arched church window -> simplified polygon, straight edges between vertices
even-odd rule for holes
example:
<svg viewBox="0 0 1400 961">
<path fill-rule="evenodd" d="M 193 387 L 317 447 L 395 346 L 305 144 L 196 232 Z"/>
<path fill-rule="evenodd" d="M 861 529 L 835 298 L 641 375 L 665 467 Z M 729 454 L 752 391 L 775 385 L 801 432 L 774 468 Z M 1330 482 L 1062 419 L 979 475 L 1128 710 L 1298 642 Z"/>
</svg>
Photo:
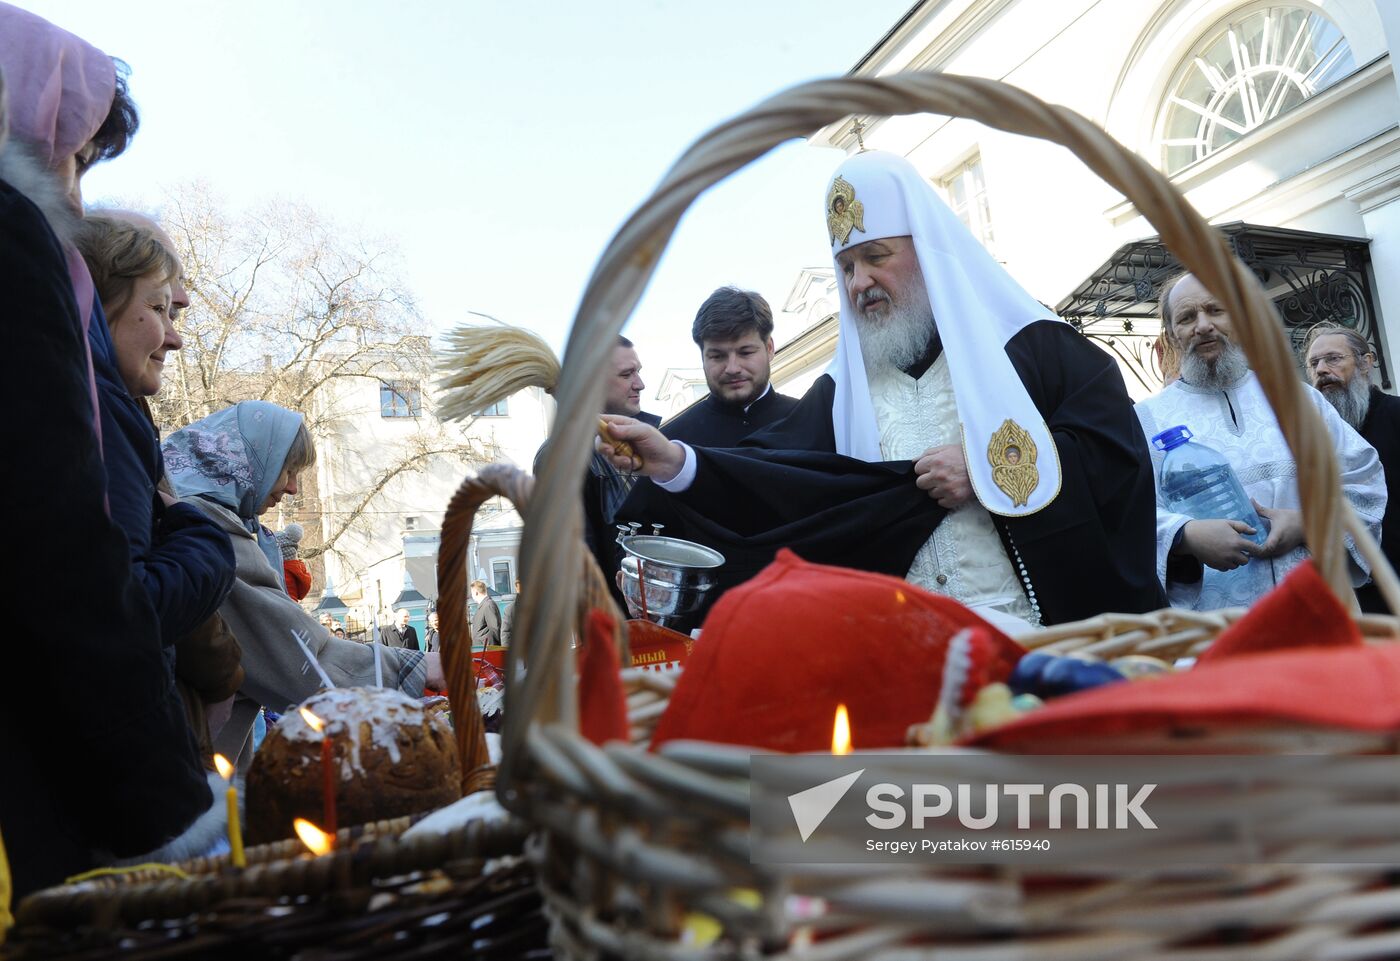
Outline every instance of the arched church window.
<svg viewBox="0 0 1400 961">
<path fill-rule="evenodd" d="M 1347 40 L 1334 22 L 1307 6 L 1278 4 L 1245 8 L 1207 32 L 1178 68 L 1159 113 L 1158 124 L 1163 168 L 1169 175 L 1224 148 L 1253 129 L 1287 112 L 1355 70 L 1355 63 Z"/>
</svg>

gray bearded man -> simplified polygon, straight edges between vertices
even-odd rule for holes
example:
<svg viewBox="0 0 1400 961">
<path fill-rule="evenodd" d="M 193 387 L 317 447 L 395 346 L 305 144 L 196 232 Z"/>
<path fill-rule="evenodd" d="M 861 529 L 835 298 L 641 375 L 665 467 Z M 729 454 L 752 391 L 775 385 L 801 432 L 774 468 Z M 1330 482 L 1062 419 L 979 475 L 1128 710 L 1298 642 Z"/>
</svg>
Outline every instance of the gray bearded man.
<svg viewBox="0 0 1400 961">
<path fill-rule="evenodd" d="M 1333 326 L 1323 326 L 1312 330 L 1306 352 L 1306 368 L 1313 385 L 1336 409 L 1339 415 L 1376 450 L 1385 472 L 1387 489 L 1400 478 L 1400 399 L 1383 392 L 1371 382 L 1373 354 L 1367 341 L 1354 330 Z M 1382 525 L 1381 546 L 1393 567 L 1400 567 L 1400 510 L 1395 507 L 1395 498 L 1388 498 Z M 1365 584 L 1356 591 L 1362 610 L 1369 613 L 1390 613 L 1374 584 Z"/>
<path fill-rule="evenodd" d="M 828 187 L 824 212 L 840 294 L 840 334 L 833 362 L 786 418 L 746 439 L 738 450 L 716 450 L 671 441 L 635 422 L 609 417 L 617 437 L 633 443 L 648 477 L 621 512 L 647 521 L 646 488 L 666 490 L 682 523 L 666 531 L 711 545 L 726 555 L 722 588 L 754 575 L 783 546 L 809 560 L 893 574 L 960 601 L 1008 631 L 1069 621 L 1108 611 L 1144 612 L 1165 600 L 1152 572 L 1152 486 L 1149 458 L 1115 362 L 1029 296 L 981 246 L 906 160 L 872 151 L 847 158 Z M 614 465 L 625 470 L 631 460 L 613 455 Z"/>
<path fill-rule="evenodd" d="M 1187 273 L 1164 284 L 1161 308 L 1164 332 L 1181 353 L 1181 378 L 1136 407 L 1146 438 L 1176 425 L 1186 425 L 1197 440 L 1226 457 L 1270 532 L 1261 545 L 1243 535 L 1255 533 L 1245 522 L 1233 518 L 1193 518 L 1170 510 L 1158 489 L 1157 566 L 1172 606 L 1201 610 L 1251 605 L 1309 556 L 1303 535 L 1295 464 L 1272 410 L 1233 335 L 1230 319 L 1214 296 Z M 1341 465 L 1343 493 L 1376 537 L 1387 499 L 1377 454 L 1314 389 L 1304 388 L 1325 422 Z M 1360 585 L 1369 578 L 1369 568 L 1353 544 L 1348 544 L 1353 585 Z M 1159 472 L 1163 453 L 1153 451 L 1154 464 Z"/>
</svg>

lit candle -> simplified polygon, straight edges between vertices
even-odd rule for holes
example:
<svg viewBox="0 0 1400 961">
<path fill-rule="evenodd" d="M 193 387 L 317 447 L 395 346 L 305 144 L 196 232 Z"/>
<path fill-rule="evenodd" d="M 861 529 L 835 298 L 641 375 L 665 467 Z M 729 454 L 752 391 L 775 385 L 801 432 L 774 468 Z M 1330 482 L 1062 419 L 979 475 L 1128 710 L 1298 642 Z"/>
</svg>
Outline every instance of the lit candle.
<svg viewBox="0 0 1400 961">
<path fill-rule="evenodd" d="M 833 755 L 846 755 L 852 752 L 852 742 L 848 712 L 845 704 L 839 704 L 836 711 L 833 728 L 832 751 Z"/>
<path fill-rule="evenodd" d="M 323 779 L 323 823 L 333 838 L 336 832 L 336 767 L 334 763 L 332 738 L 322 719 L 304 707 L 298 709 L 305 721 L 318 733 L 322 733 L 321 756 L 321 764 Z"/>
<path fill-rule="evenodd" d="M 293 826 L 297 835 L 312 853 L 319 856 L 327 853 L 333 849 L 333 836 L 321 830 L 317 826 L 302 818 L 295 818 Z"/>
<path fill-rule="evenodd" d="M 221 754 L 214 754 L 214 761 L 219 774 L 229 785 L 226 795 L 228 822 L 228 834 L 231 863 L 238 868 L 246 868 L 246 862 L 240 824 L 236 787 L 233 782 L 234 766 Z"/>
</svg>

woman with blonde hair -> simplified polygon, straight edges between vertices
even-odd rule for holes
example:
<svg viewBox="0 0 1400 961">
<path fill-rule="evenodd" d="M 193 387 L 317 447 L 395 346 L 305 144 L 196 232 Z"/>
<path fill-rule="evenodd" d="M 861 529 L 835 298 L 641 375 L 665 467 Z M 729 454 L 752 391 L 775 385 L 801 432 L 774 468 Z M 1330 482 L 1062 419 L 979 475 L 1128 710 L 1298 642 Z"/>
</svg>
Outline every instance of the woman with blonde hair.
<svg viewBox="0 0 1400 961">
<path fill-rule="evenodd" d="M 97 216 L 85 218 L 74 240 L 90 271 L 107 326 L 94 325 L 89 334 L 100 404 L 102 439 L 112 517 L 128 535 L 134 569 L 145 586 L 160 619 L 162 641 L 173 664 L 173 645 L 202 626 L 217 610 L 234 582 L 234 560 L 229 538 L 198 509 L 161 496 L 158 488 L 164 475 L 159 438 L 144 399 L 159 392 L 166 356 L 184 345 L 171 319 L 171 284 L 179 275 L 180 263 L 150 229 L 127 221 Z"/>
<path fill-rule="evenodd" d="M 242 646 L 245 681 L 226 724 L 213 733 L 215 750 L 240 760 L 241 769 L 251 760 L 252 744 L 249 736 L 261 706 L 280 711 L 309 697 L 320 685 L 316 671 L 306 669 L 306 659 L 295 637 L 306 643 L 335 686 L 371 686 L 376 676 L 374 647 L 335 637 L 284 592 L 281 547 L 257 518 L 299 490 L 300 474 L 317 460 L 315 446 L 302 415 L 265 401 L 243 401 L 172 434 L 163 447 L 168 472 L 177 492 L 199 508 L 231 537 L 237 564 L 237 580 L 220 612 Z M 425 684 L 439 690 L 445 686 L 439 654 L 380 647 L 384 683 L 414 697 L 422 696 Z"/>
<path fill-rule="evenodd" d="M 160 641 L 156 616 L 128 559 L 128 544 L 110 516 L 98 435 L 97 401 L 84 339 L 91 326 L 103 324 L 86 266 L 70 242 L 82 214 L 80 178 L 95 162 L 120 155 L 137 126 L 137 113 L 114 61 L 92 45 L 32 13 L 0 2 L 0 274 L 6 278 L 7 346 L 16 368 L 6 380 L 7 439 L 13 451 L 44 451 L 50 463 L 35 493 L 17 470 L 7 532 L 38 576 L 28 578 L 13 637 L 44 637 L 26 648 L 22 664 L 0 674 L 0 821 L 16 899 L 115 856 L 139 855 L 185 829 L 212 801 Z M 80 707 L 59 709 L 47 702 L 54 678 L 79 696 Z"/>
</svg>

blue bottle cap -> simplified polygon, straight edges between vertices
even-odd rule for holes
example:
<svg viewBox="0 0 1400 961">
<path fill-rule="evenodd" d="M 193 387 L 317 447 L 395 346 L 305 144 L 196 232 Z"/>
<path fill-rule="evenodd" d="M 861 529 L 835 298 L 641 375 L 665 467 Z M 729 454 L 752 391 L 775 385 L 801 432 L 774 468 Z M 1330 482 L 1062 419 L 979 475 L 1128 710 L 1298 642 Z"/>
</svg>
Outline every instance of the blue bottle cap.
<svg viewBox="0 0 1400 961">
<path fill-rule="evenodd" d="M 1168 451 L 1185 443 L 1194 435 L 1186 425 L 1177 425 L 1162 431 L 1152 437 L 1152 443 L 1157 450 Z"/>
</svg>

